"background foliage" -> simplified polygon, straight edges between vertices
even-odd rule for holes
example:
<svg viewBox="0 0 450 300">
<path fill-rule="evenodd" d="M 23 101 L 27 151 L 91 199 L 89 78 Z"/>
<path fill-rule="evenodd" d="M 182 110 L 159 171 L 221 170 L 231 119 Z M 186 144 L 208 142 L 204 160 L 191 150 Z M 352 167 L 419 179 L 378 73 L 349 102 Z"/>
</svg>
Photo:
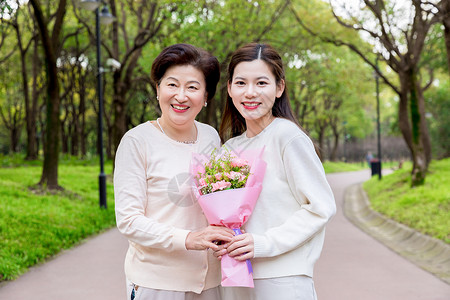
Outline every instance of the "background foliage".
<svg viewBox="0 0 450 300">
<path fill-rule="evenodd" d="M 320 147 L 324 159 L 333 161 L 347 159 L 343 149 L 344 142 L 363 143 L 359 153 L 348 158 L 360 161 L 368 150 L 375 150 L 374 145 L 363 141 L 375 136 L 375 89 L 372 69 L 348 49 L 328 44 L 310 34 L 296 22 L 290 7 L 294 7 L 305 22 L 315 31 L 323 32 L 348 40 L 369 51 L 374 46 L 355 32 L 338 25 L 333 17 L 329 4 L 319 1 L 240 1 L 236 0 L 220 1 L 209 0 L 197 1 L 133 1 L 117 0 L 108 2 L 110 9 L 114 8 L 118 19 L 114 26 L 101 25 L 103 63 L 111 57 L 122 63 L 121 70 L 108 69 L 104 76 L 105 127 L 104 136 L 108 158 L 114 158 L 115 143 L 113 135 L 117 128 L 117 98 L 124 104 L 125 130 L 158 116 L 160 112 L 149 76 L 152 61 L 163 48 L 177 42 L 193 43 L 217 55 L 222 67 L 222 77 L 213 103 L 198 118 L 218 128 L 226 93 L 226 66 L 233 50 L 250 41 L 269 42 L 282 54 L 286 65 L 286 75 L 292 106 L 301 123 Z M 1 153 L 23 153 L 31 159 L 42 157 L 45 132 L 46 73 L 41 41 L 35 25 L 33 11 L 27 1 L 8 0 L 2 4 L 0 59 L 2 67 L 0 71 L 0 149 Z M 61 153 L 84 158 L 96 155 L 97 108 L 94 14 L 80 9 L 78 1 L 72 0 L 67 3 L 57 64 L 61 84 L 60 133 Z M 448 104 L 449 82 L 442 25 L 436 24 L 430 33 L 421 64 L 424 70 L 434 69 L 433 83 L 426 92 L 427 110 L 434 118 L 429 118 L 434 158 L 448 157 L 449 141 L 445 114 Z M 387 86 L 381 85 L 381 108 L 382 136 L 398 135 L 398 98 Z M 142 27 L 148 23 L 161 26 L 157 29 L 150 27 L 155 32 L 135 55 L 131 53 L 146 32 Z M 49 18 L 57 6 L 57 2 L 43 0 L 41 5 Z M 131 68 L 128 54 L 137 56 L 136 65 Z M 117 85 L 126 84 L 126 90 L 117 91 Z M 36 142 L 35 150 L 29 148 L 30 141 Z M 382 69 L 390 76 L 388 67 L 381 65 Z M 119 81 L 126 76 L 130 76 L 130 81 Z M 31 116 L 32 127 L 25 121 Z M 150 12 L 153 7 L 156 12 L 152 17 Z M 423 71 L 424 81 L 429 74 Z"/>
</svg>

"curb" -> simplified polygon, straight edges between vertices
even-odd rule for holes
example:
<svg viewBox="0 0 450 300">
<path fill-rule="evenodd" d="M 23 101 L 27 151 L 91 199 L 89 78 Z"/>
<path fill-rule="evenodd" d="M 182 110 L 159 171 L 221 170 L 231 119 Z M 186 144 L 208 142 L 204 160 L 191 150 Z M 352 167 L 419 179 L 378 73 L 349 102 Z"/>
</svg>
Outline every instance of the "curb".
<svg viewBox="0 0 450 300">
<path fill-rule="evenodd" d="M 400 255 L 404 257 L 425 270 L 433 274 L 448 284 L 450 284 L 450 246 L 442 241 L 420 233 L 402 224 L 398 223 L 371 209 L 368 198 L 360 183 L 351 186 L 346 189 L 344 199 L 344 214 L 355 225 L 365 232 L 378 240 Z"/>
</svg>

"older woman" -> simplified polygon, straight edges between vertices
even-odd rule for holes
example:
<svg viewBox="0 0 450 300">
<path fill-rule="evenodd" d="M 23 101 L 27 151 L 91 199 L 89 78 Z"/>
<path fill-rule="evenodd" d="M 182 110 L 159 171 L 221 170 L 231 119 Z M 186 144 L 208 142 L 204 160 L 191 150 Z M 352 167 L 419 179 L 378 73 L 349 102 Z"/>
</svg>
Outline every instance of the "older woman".
<svg viewBox="0 0 450 300">
<path fill-rule="evenodd" d="M 214 96 L 220 73 L 217 59 L 205 51 L 188 44 L 177 44 L 168 47 L 161 52 L 152 65 L 151 78 L 156 83 L 157 97 L 162 113 L 160 118 L 140 124 L 126 133 L 122 139 L 116 154 L 114 180 L 117 227 L 129 239 L 129 247 L 125 260 L 125 271 L 128 283 L 128 299 L 219 299 L 220 264 L 207 249 L 218 250 L 215 240 L 230 241 L 233 235 L 232 231 L 223 227 L 208 226 L 208 223 L 191 192 L 189 178 L 189 167 L 192 152 L 209 152 L 220 145 L 220 140 L 216 131 L 211 126 L 195 121 L 196 116 Z"/>
</svg>

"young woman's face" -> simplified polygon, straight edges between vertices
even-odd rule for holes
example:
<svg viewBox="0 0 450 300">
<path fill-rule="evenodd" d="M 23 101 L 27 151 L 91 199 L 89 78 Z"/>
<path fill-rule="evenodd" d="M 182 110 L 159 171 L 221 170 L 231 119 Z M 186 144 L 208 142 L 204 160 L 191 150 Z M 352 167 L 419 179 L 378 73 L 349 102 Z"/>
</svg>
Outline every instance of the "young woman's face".
<svg viewBox="0 0 450 300">
<path fill-rule="evenodd" d="M 191 124 L 201 110 L 205 103 L 207 98 L 205 77 L 202 72 L 196 68 L 190 65 L 172 66 L 166 71 L 157 89 L 157 93 L 159 98 L 159 103 L 162 113 L 162 117 L 167 124 L 173 126 L 191 125 Z"/>
<path fill-rule="evenodd" d="M 277 85 L 275 77 L 266 63 L 262 60 L 257 59 L 249 62 L 242 62 L 236 65 L 232 80 L 228 84 L 228 92 L 233 101 L 234 105 L 240 113 L 245 119 L 248 127 L 249 123 L 258 124 L 263 128 L 268 125 L 273 118 L 272 109 L 276 98 L 281 96 L 284 90 L 284 81 Z"/>
</svg>

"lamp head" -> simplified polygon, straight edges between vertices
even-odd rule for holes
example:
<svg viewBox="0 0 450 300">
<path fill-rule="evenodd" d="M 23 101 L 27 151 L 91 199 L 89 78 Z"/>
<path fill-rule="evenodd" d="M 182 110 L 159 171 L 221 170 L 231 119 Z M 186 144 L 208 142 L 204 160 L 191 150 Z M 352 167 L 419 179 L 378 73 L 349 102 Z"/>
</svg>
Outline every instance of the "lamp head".
<svg viewBox="0 0 450 300">
<path fill-rule="evenodd" d="M 110 13 L 108 8 L 105 4 L 101 10 L 100 15 L 99 13 L 100 19 L 101 24 L 105 24 L 106 25 L 110 24 L 115 21 L 116 18 Z"/>
<path fill-rule="evenodd" d="M 93 11 L 98 8 L 101 4 L 101 1 L 93 0 L 82 0 L 80 3 L 81 8 L 84 9 L 88 10 Z"/>
</svg>

